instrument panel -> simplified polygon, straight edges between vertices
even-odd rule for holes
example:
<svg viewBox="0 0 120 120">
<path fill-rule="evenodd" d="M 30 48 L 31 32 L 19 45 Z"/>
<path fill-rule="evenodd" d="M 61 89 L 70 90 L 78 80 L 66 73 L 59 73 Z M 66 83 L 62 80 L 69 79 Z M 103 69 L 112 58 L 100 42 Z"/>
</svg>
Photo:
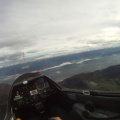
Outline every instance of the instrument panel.
<svg viewBox="0 0 120 120">
<path fill-rule="evenodd" d="M 13 94 L 13 105 L 16 110 L 17 107 L 17 109 L 22 107 L 23 106 L 28 105 L 32 105 L 37 106 L 35 105 L 39 103 L 37 102 L 39 102 L 43 103 L 45 99 L 51 95 L 53 90 L 52 89 L 50 85 L 47 80 L 42 77 L 35 79 L 25 84 L 23 84 L 16 86 L 15 87 L 13 91 L 14 91 Z"/>
</svg>

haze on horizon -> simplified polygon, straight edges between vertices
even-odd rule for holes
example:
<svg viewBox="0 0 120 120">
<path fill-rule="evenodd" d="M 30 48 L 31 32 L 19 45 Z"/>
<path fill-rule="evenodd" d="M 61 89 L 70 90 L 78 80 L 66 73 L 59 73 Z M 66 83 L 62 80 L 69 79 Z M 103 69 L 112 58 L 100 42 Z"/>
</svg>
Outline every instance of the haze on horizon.
<svg viewBox="0 0 120 120">
<path fill-rule="evenodd" d="M 0 0 L 0 66 L 5 66 L 11 64 L 19 63 L 23 56 L 24 51 L 26 58 L 31 59 L 32 58 L 37 59 L 39 58 L 50 57 L 58 55 L 67 54 L 77 52 L 94 49 L 119 46 L 120 44 L 120 36 L 119 38 L 120 30 L 120 1 L 118 0 L 113 1 L 113 0 L 72 0 L 14 0 Z"/>
</svg>

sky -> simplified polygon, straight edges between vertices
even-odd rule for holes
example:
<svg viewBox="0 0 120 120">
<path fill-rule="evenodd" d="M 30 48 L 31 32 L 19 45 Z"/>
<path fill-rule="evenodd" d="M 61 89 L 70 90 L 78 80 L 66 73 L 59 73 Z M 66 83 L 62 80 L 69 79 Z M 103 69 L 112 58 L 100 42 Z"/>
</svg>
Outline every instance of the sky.
<svg viewBox="0 0 120 120">
<path fill-rule="evenodd" d="M 58 55 L 69 54 L 88 50 L 119 46 L 120 44 L 120 36 L 119 38 L 120 30 L 120 0 L 0 0 L 0 67 L 2 67 L 13 64 L 21 63 L 23 56 L 23 52 L 27 60 L 39 59 L 47 57 L 50 57 Z"/>
</svg>

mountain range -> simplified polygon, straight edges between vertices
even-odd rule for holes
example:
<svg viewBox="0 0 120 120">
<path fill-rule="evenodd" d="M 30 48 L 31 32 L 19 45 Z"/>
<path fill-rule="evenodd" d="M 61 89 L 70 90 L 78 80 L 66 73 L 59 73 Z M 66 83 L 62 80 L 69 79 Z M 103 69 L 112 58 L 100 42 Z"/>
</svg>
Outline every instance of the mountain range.
<svg viewBox="0 0 120 120">
<path fill-rule="evenodd" d="M 37 60 L 25 63 L 18 64 L 5 67 L 0 68 L 0 74 L 1 76 L 8 75 L 21 74 L 28 71 L 43 70 L 47 68 L 48 68 L 59 65 L 60 64 L 67 62 L 70 62 L 78 60 L 89 59 L 97 57 L 106 56 L 108 56 L 114 54 L 119 54 L 120 52 L 120 47 L 116 47 L 112 48 L 108 48 L 96 50 L 87 51 L 83 52 L 70 54 L 61 56 L 54 57 L 50 58 L 42 59 Z M 21 68 L 24 66 L 26 66 L 27 65 L 31 66 L 27 69 L 25 70 Z"/>
<path fill-rule="evenodd" d="M 105 69 L 100 70 L 93 72 L 87 73 L 83 73 L 77 74 L 73 76 L 66 79 L 59 83 L 60 84 L 65 87 L 68 88 L 75 89 L 90 90 L 95 90 L 110 91 L 120 91 L 120 65 L 114 65 L 116 66 L 112 66 Z"/>
</svg>

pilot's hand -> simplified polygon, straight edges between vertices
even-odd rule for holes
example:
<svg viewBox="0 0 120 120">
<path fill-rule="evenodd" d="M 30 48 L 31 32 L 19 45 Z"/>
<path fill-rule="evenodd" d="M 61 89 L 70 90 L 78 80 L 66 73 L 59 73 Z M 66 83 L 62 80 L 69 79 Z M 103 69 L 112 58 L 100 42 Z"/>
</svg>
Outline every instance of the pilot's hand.
<svg viewBox="0 0 120 120">
<path fill-rule="evenodd" d="M 51 120 L 63 120 L 59 117 L 53 117 L 51 118 L 49 119 Z"/>
</svg>

